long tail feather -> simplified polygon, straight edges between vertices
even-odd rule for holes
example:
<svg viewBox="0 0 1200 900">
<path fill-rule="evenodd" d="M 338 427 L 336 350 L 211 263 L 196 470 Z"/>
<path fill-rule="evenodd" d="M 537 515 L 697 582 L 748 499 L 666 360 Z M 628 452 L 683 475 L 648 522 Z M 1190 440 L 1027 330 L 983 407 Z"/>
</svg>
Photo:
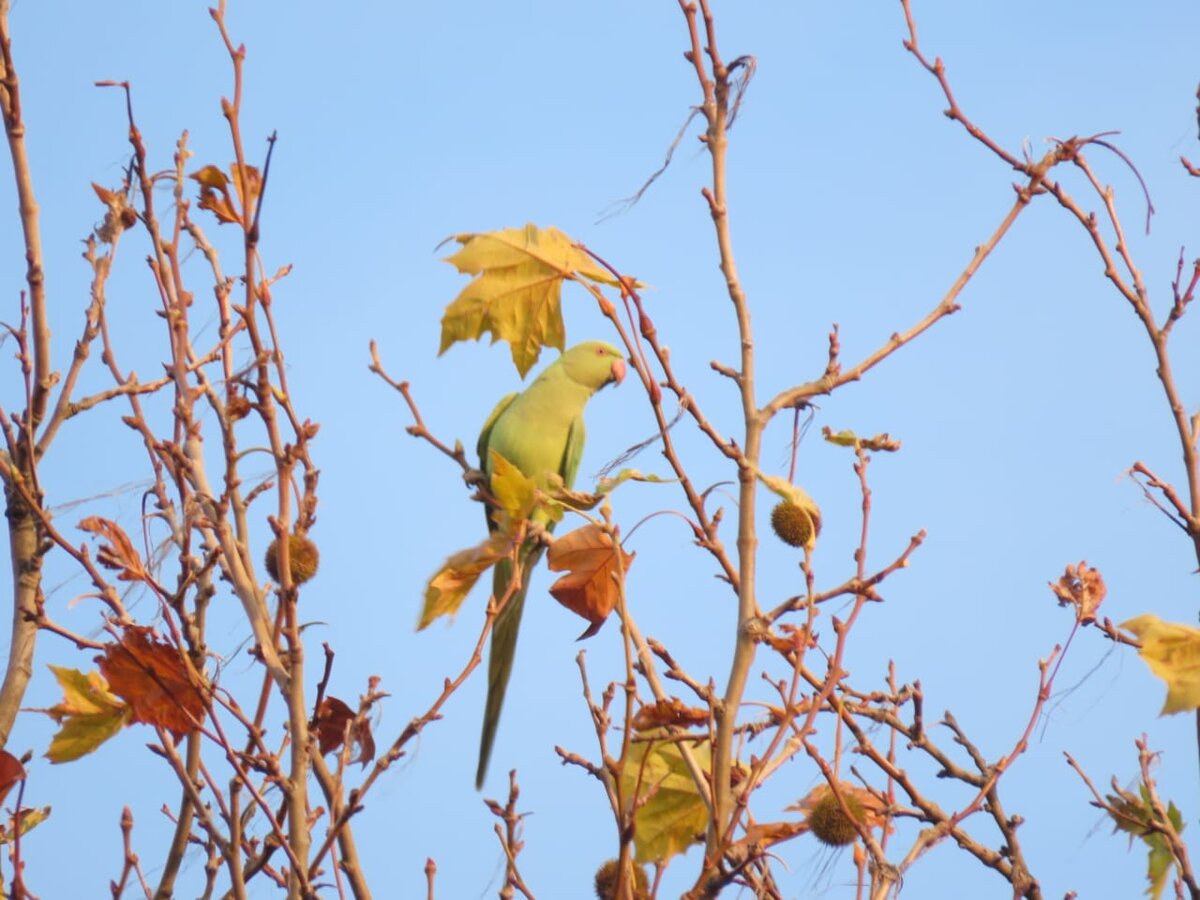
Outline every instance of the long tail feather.
<svg viewBox="0 0 1200 900">
<path fill-rule="evenodd" d="M 488 666 L 488 689 L 480 740 L 479 757 L 476 776 L 476 788 L 481 789 L 486 776 L 508 683 L 511 675 L 528 582 L 528 577 L 541 554 L 535 551 L 523 562 L 524 582 L 507 604 L 493 626 Z M 493 580 L 493 590 L 496 597 L 503 597 L 507 591 L 512 569 L 511 563 L 504 561 L 496 565 Z"/>
</svg>

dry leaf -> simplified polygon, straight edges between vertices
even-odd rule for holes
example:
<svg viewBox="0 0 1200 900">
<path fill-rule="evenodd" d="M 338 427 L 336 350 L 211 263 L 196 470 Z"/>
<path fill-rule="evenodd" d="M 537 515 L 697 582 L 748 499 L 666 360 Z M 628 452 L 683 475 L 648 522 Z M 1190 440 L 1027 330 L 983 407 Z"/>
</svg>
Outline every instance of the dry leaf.
<svg viewBox="0 0 1200 900">
<path fill-rule="evenodd" d="M 26 772 L 18 759 L 6 750 L 0 750 L 0 803 L 1 805 L 13 786 L 26 777 Z"/>
<path fill-rule="evenodd" d="M 1057 583 L 1051 583 L 1050 588 L 1057 597 L 1061 605 L 1074 605 L 1077 622 L 1082 625 L 1088 624 L 1095 621 L 1096 611 L 1104 600 L 1106 593 L 1106 586 L 1098 569 L 1088 567 L 1085 560 L 1077 565 L 1068 565 Z"/>
<path fill-rule="evenodd" d="M 254 211 L 261 188 L 261 177 L 257 168 L 250 166 L 245 167 L 245 186 L 240 176 L 243 170 L 236 162 L 230 165 L 231 176 L 226 176 L 222 170 L 213 165 L 207 165 L 189 176 L 200 184 L 199 208 L 213 212 L 220 224 L 232 223 L 239 224 L 243 222 L 243 210 Z M 231 182 L 240 202 L 235 202 L 229 190 Z"/>
<path fill-rule="evenodd" d="M 349 761 L 365 764 L 375 757 L 375 746 L 368 719 L 357 719 L 355 712 L 345 703 L 336 697 L 325 697 L 318 708 L 314 721 L 314 728 L 317 734 L 319 752 L 323 755 L 340 750 L 346 741 L 348 727 L 350 744 L 358 746 L 359 753 Z"/>
<path fill-rule="evenodd" d="M 428 582 L 424 595 L 424 601 L 417 625 L 417 630 L 423 629 L 439 617 L 455 614 L 482 573 L 509 554 L 512 540 L 503 531 L 496 531 L 477 546 L 465 549 L 451 556 Z"/>
<path fill-rule="evenodd" d="M 92 515 L 79 522 L 78 528 L 97 534 L 110 542 L 100 545 L 96 558 L 103 566 L 118 571 L 118 580 L 127 581 L 147 581 L 149 576 L 143 567 L 139 556 L 125 532 L 113 521 Z"/>
<path fill-rule="evenodd" d="M 707 724 L 709 717 L 709 710 L 686 706 L 679 698 L 671 698 L 659 700 L 652 704 L 643 705 L 638 711 L 633 720 L 633 728 L 639 732 L 673 725 L 687 727 Z"/>
<path fill-rule="evenodd" d="M 97 658 L 101 672 L 108 681 L 112 691 L 128 704 L 132 721 L 159 726 L 171 732 L 177 741 L 197 729 L 205 717 L 208 689 L 203 677 L 174 645 L 154 638 L 150 628 L 129 625 L 119 643 L 106 645 L 105 654 Z"/>
<path fill-rule="evenodd" d="M 588 524 L 557 539 L 550 546 L 547 558 L 549 568 L 553 571 L 569 571 L 550 587 L 550 592 L 561 604 L 592 623 L 579 639 L 590 637 L 596 633 L 616 605 L 621 587 L 619 580 L 632 562 L 635 554 L 627 554 L 615 546 L 611 536 L 596 525 Z"/>
</svg>

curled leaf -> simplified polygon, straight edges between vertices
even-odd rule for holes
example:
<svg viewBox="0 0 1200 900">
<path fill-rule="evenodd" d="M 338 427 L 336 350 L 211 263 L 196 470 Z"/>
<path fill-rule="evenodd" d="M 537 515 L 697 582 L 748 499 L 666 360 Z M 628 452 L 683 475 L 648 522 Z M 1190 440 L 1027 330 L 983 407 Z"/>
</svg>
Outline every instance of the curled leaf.
<svg viewBox="0 0 1200 900">
<path fill-rule="evenodd" d="M 633 720 L 633 728 L 638 731 L 647 731 L 672 725 L 686 727 L 707 724 L 709 717 L 709 710 L 686 706 L 680 699 L 672 697 L 659 700 L 652 704 L 643 705 L 638 711 Z"/>
<path fill-rule="evenodd" d="M 843 430 L 835 433 L 827 426 L 821 430 L 826 441 L 835 445 L 868 450 L 878 452 L 897 452 L 901 447 L 901 442 L 885 433 L 869 438 L 861 438 L 850 430 Z"/>
<path fill-rule="evenodd" d="M 1077 622 L 1082 625 L 1094 622 L 1096 617 L 1095 613 L 1105 598 L 1107 589 L 1099 570 L 1088 567 L 1084 560 L 1077 565 L 1068 565 L 1057 583 L 1051 583 L 1050 588 L 1061 604 L 1074 606 Z"/>
<path fill-rule="evenodd" d="M 127 581 L 147 581 L 149 577 L 143 566 L 139 555 L 126 534 L 114 521 L 95 516 L 91 516 L 80 521 L 78 527 L 83 530 L 97 534 L 110 543 L 100 545 L 97 558 L 101 565 L 118 572 L 118 580 Z"/>
<path fill-rule="evenodd" d="M 342 749 L 348 736 L 351 744 L 358 747 L 358 754 L 349 761 L 365 765 L 375 756 L 375 745 L 368 719 L 358 717 L 346 703 L 334 697 L 325 697 L 318 708 L 314 723 L 318 739 L 319 752 L 323 755 Z"/>
<path fill-rule="evenodd" d="M 14 785 L 26 778 L 26 772 L 18 759 L 6 750 L 0 750 L 0 803 L 2 803 Z"/>
</svg>

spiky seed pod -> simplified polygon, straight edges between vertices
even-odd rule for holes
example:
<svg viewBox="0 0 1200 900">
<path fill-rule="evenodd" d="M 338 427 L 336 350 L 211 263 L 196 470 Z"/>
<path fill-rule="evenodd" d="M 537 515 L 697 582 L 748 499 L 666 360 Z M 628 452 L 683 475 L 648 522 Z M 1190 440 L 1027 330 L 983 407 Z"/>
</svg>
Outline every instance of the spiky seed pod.
<svg viewBox="0 0 1200 900">
<path fill-rule="evenodd" d="M 815 538 L 814 530 L 814 521 L 810 513 L 797 504 L 786 500 L 781 500 L 774 507 L 771 514 L 772 529 L 781 540 L 793 547 L 802 548 L 810 545 Z"/>
<path fill-rule="evenodd" d="M 289 569 L 293 585 L 298 586 L 310 580 L 317 572 L 319 565 L 319 553 L 315 544 L 303 533 L 298 532 L 288 536 Z M 272 541 L 266 552 L 265 559 L 266 569 L 273 580 L 280 583 L 280 574 L 278 568 L 278 539 Z"/>
<path fill-rule="evenodd" d="M 813 835 L 825 845 L 837 847 L 846 846 L 854 842 L 858 835 L 854 822 L 846 814 L 831 790 L 821 798 L 809 812 L 806 820 Z M 863 821 L 864 810 L 858 799 L 851 794 L 844 794 L 845 805 L 857 822 Z"/>
<path fill-rule="evenodd" d="M 605 861 L 597 871 L 595 875 L 595 890 L 598 900 L 615 900 L 619 870 L 619 862 L 616 858 Z M 649 883 L 645 870 L 640 865 L 633 865 L 634 880 L 633 891 L 634 900 L 644 900 L 649 897 Z"/>
</svg>

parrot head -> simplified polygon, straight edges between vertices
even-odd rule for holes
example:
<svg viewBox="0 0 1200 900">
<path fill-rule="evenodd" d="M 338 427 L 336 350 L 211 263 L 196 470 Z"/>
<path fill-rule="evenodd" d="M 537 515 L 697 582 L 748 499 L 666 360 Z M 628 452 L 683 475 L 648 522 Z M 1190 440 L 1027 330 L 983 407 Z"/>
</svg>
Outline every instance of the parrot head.
<svg viewBox="0 0 1200 900">
<path fill-rule="evenodd" d="M 619 384 L 626 375 L 626 364 L 623 353 L 614 346 L 602 341 L 585 341 L 572 347 L 561 356 L 558 362 L 563 368 L 570 379 L 593 390 L 598 390 L 610 384 Z"/>
</svg>

